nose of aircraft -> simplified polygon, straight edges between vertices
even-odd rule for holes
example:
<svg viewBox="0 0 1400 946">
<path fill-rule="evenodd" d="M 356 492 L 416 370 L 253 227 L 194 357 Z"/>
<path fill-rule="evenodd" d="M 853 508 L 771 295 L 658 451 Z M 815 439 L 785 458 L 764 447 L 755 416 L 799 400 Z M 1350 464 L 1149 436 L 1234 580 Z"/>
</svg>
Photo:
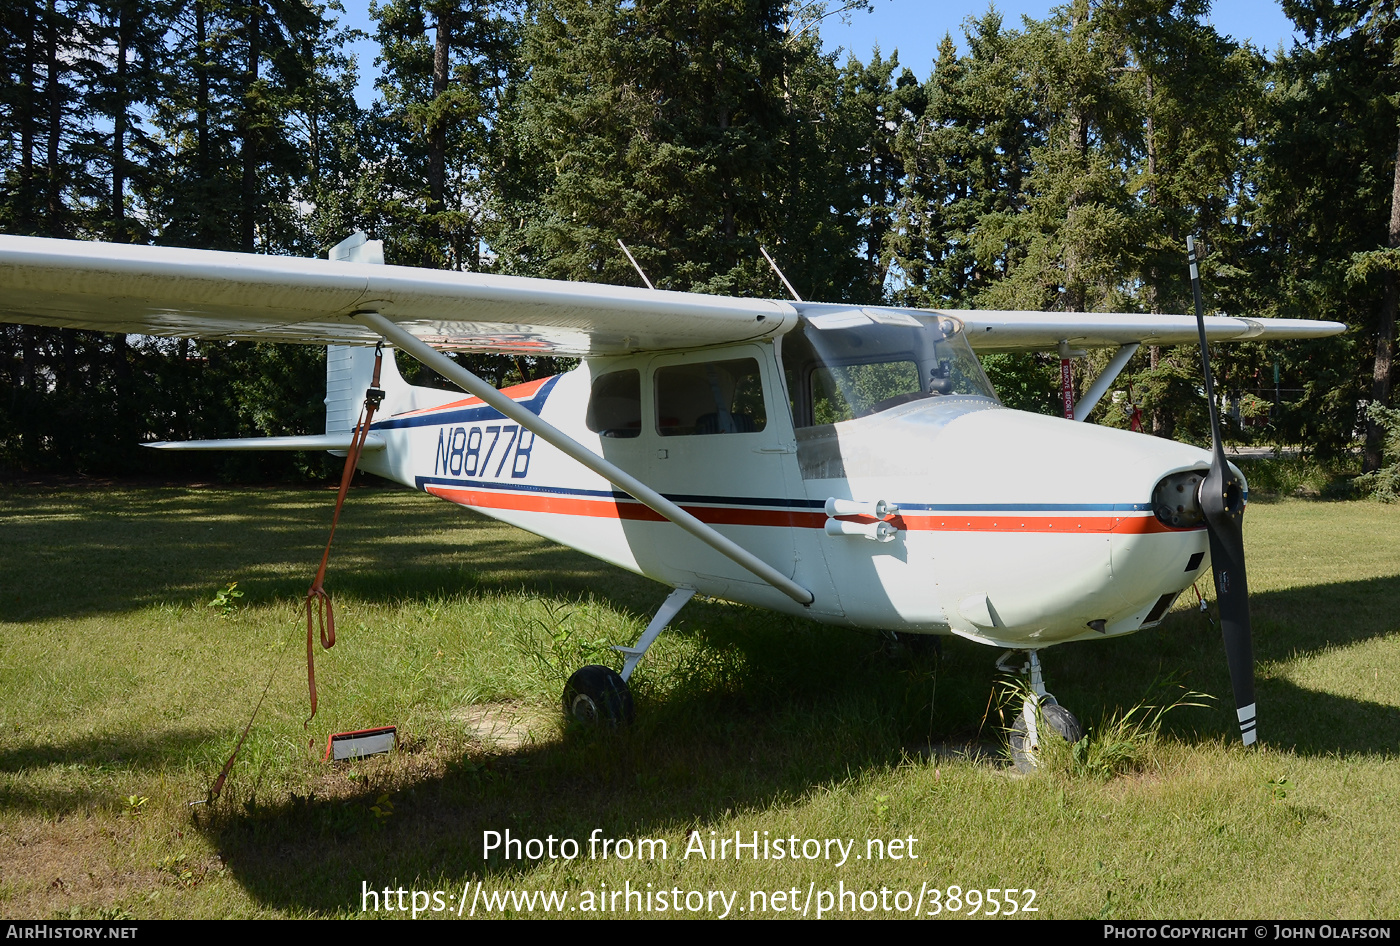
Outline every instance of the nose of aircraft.
<svg viewBox="0 0 1400 946">
<path fill-rule="evenodd" d="M 936 562 L 940 602 L 956 628 L 992 640 L 1042 645 L 1078 637 L 1135 631 L 1165 608 L 1205 567 L 1207 540 L 1194 498 L 1196 483 L 1210 463 L 1210 454 L 1198 448 L 1146 435 L 1009 410 L 970 412 L 944 422 L 932 440 L 931 470 L 936 495 L 947 503 L 934 506 L 956 514 L 944 518 Z M 916 442 L 918 429 L 936 421 L 931 414 L 905 418 L 906 443 Z"/>
<path fill-rule="evenodd" d="M 1211 454 L 1200 448 L 1148 435 L 1013 410 L 992 410 L 965 414 L 947 424 L 938 440 L 938 452 L 946 462 L 953 459 L 964 473 L 955 489 L 970 501 L 1069 504 L 1121 511 L 1149 511 L 1157 485 L 1165 476 L 1185 470 L 1208 468 Z"/>
</svg>

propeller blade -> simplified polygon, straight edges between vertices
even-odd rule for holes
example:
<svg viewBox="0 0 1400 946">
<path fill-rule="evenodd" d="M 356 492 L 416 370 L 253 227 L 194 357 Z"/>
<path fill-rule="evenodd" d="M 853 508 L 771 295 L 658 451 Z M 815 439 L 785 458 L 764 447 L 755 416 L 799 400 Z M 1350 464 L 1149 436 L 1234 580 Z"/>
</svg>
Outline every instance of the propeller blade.
<svg viewBox="0 0 1400 946">
<path fill-rule="evenodd" d="M 1206 395 L 1212 431 L 1212 464 L 1199 489 L 1199 500 L 1207 528 L 1223 638 L 1242 738 L 1246 746 L 1257 743 L 1252 638 L 1242 528 L 1244 505 L 1243 484 L 1226 463 L 1215 402 L 1205 329 L 1203 305 L 1194 239 L 1188 235 L 1187 244 L 1191 281 L 1198 326 Z"/>
</svg>

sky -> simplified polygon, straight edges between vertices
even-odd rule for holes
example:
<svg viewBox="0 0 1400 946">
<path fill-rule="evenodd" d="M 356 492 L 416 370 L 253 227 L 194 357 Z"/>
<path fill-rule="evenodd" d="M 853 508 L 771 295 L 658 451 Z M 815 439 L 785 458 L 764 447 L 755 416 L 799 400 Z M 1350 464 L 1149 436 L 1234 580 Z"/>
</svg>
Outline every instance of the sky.
<svg viewBox="0 0 1400 946">
<path fill-rule="evenodd" d="M 867 61 L 877 44 L 886 58 L 897 49 L 901 64 L 910 67 L 921 79 L 928 76 L 939 44 L 945 34 L 951 34 L 962 48 L 962 24 L 970 17 L 981 16 L 991 5 L 985 0 L 874 0 L 874 12 L 852 14 L 846 23 L 834 15 L 822 23 L 821 35 L 827 51 L 843 50 Z M 1273 53 L 1281 44 L 1290 47 L 1296 35 L 1277 0 L 1215 0 L 1210 18 L 1217 31 Z M 1023 15 L 1043 20 L 1058 3 L 1053 0 L 1000 0 L 994 4 L 1008 27 L 1019 28 Z M 354 47 L 359 60 L 360 80 L 356 98 L 365 106 L 373 100 L 375 43 L 368 41 Z M 368 16 L 369 0 L 343 0 L 347 24 L 372 34 L 374 27 Z"/>
</svg>

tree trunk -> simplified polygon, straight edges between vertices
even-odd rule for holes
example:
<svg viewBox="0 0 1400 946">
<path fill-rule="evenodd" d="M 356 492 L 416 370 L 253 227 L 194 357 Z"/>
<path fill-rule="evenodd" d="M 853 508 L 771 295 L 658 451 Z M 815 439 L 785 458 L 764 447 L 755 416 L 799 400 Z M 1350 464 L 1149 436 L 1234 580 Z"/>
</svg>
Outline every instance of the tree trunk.
<svg viewBox="0 0 1400 946">
<path fill-rule="evenodd" d="M 1398 301 L 1400 301 L 1400 280 L 1393 269 L 1387 268 L 1384 274 L 1384 291 L 1380 314 L 1373 371 L 1372 403 L 1389 406 L 1391 391 L 1392 352 Z M 1363 465 L 1363 473 L 1380 469 L 1383 459 L 1384 428 L 1373 419 L 1368 418 Z M 1397 145 L 1387 246 L 1393 251 L 1400 247 L 1400 145 Z"/>
<path fill-rule="evenodd" d="M 208 71 L 209 51 L 207 43 L 206 11 L 205 0 L 194 0 L 195 17 L 196 127 L 197 149 L 196 164 L 200 183 L 195 225 L 196 241 L 201 248 L 212 249 L 216 244 L 212 229 L 213 221 L 205 199 L 212 173 L 210 148 L 209 117 L 210 84 Z"/>
<path fill-rule="evenodd" d="M 1155 208 L 1158 202 L 1157 173 L 1158 162 L 1154 120 L 1155 90 L 1151 72 L 1146 75 L 1146 90 L 1148 101 L 1146 120 L 1146 135 L 1148 178 L 1148 193 L 1149 205 Z M 1175 427 L 1160 397 L 1155 400 L 1150 413 L 1151 434 L 1170 439 Z M 1159 315 L 1163 312 L 1159 287 L 1162 276 L 1161 267 L 1153 263 L 1147 288 L 1149 299 L 1149 309 L 1152 314 Z M 1154 375 L 1161 361 L 1161 347 L 1153 344 L 1149 349 L 1149 366 Z"/>
<path fill-rule="evenodd" d="M 260 133 L 254 108 L 253 90 L 258 80 L 260 61 L 260 19 L 261 7 L 260 0 L 249 7 L 247 64 L 245 78 L 245 97 L 242 115 L 242 161 L 243 167 L 241 193 L 241 247 L 244 252 L 251 253 L 255 251 L 255 231 L 257 212 L 258 137 Z"/>
<path fill-rule="evenodd" d="M 35 145 L 35 110 L 34 91 L 37 87 L 36 70 L 38 18 L 34 15 L 34 9 L 31 4 L 27 10 L 23 60 L 21 72 L 22 84 L 18 92 L 20 99 L 20 133 L 21 137 L 20 200 L 19 214 L 24 235 L 33 235 L 36 231 L 34 188 L 35 184 L 34 153 Z"/>
<path fill-rule="evenodd" d="M 725 240 L 731 244 L 737 238 L 737 225 L 730 187 L 722 187 L 721 196 L 723 204 L 723 231 Z M 718 113 L 718 127 L 722 136 L 730 128 L 730 115 L 727 107 L 721 106 Z M 726 253 L 726 258 L 731 254 Z"/>
<path fill-rule="evenodd" d="M 1069 129 L 1069 148 L 1074 158 L 1073 163 L 1075 180 L 1067 202 L 1065 227 L 1067 231 L 1073 226 L 1076 213 L 1086 197 L 1082 188 L 1083 173 L 1088 146 L 1089 118 L 1080 99 L 1083 89 L 1072 89 L 1067 118 Z M 1076 244 L 1074 235 L 1067 232 L 1064 248 L 1065 290 L 1062 308 L 1069 312 L 1084 312 L 1086 304 L 1086 295 L 1081 274 L 1082 267 L 1081 248 Z M 1071 37 L 1078 34 L 1088 14 L 1086 5 L 1074 4 L 1071 23 Z"/>
<path fill-rule="evenodd" d="M 40 330 L 31 326 L 22 326 L 22 385 L 32 394 L 36 391 L 37 379 L 38 341 L 36 337 Z"/>
<path fill-rule="evenodd" d="M 126 58 L 129 41 L 130 16 L 125 4 L 118 4 L 116 10 L 118 20 L 115 71 L 115 84 L 116 106 L 114 110 L 111 165 L 112 169 L 111 194 L 112 231 L 114 241 L 121 243 L 129 242 L 124 212 L 125 154 L 125 139 L 127 120 L 127 94 L 126 90 L 127 68 Z"/>
<path fill-rule="evenodd" d="M 428 213 L 436 218 L 430 229 L 436 234 L 438 246 L 425 248 L 425 265 L 438 265 L 438 255 L 448 236 L 440 216 L 445 208 L 446 121 L 442 112 L 443 98 L 448 91 L 450 75 L 450 53 L 452 24 L 447 4 L 444 0 L 437 9 L 433 66 L 434 117 L 429 130 L 429 200 Z"/>
<path fill-rule="evenodd" d="M 48 0 L 46 11 L 47 53 L 47 86 L 49 114 L 49 126 L 47 136 L 47 176 L 46 199 L 47 232 L 52 237 L 61 237 L 65 235 L 62 217 L 62 176 L 59 165 L 60 147 L 62 136 L 62 110 L 63 92 L 59 62 L 59 33 L 56 0 Z"/>
</svg>

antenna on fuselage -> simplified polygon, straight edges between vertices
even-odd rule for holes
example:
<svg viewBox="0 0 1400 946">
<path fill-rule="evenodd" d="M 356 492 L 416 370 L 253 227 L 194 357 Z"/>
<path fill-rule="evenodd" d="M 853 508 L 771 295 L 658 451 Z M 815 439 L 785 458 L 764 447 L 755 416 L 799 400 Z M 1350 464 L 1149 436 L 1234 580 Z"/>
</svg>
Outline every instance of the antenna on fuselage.
<svg viewBox="0 0 1400 946">
<path fill-rule="evenodd" d="M 642 268 L 635 259 L 621 239 L 617 238 L 618 244 L 633 266 L 636 270 L 648 289 L 656 289 L 648 278 Z"/>
<path fill-rule="evenodd" d="M 780 279 L 794 299 L 795 301 L 802 302 L 804 301 L 788 280 L 765 248 L 761 244 L 759 247 L 761 252 L 771 267 Z"/>
</svg>

